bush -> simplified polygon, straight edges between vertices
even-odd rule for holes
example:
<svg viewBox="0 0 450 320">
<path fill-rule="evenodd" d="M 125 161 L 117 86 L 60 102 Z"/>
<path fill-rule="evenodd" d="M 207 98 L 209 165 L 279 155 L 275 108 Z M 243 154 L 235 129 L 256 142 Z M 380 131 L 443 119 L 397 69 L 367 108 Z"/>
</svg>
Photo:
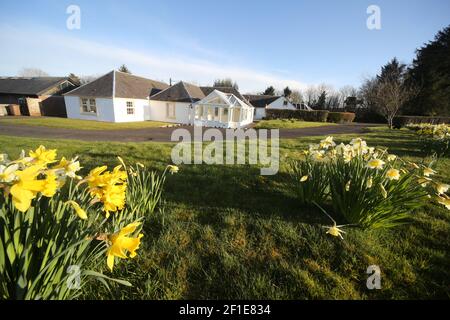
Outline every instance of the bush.
<svg viewBox="0 0 450 320">
<path fill-rule="evenodd" d="M 450 123 L 450 117 L 444 117 L 424 116 L 396 116 L 393 120 L 393 124 L 394 128 L 399 129 L 411 124 L 442 124 L 442 123 L 446 124 Z"/>
<path fill-rule="evenodd" d="M 304 151 L 305 159 L 291 168 L 291 175 L 297 178 L 293 185 L 301 203 L 307 203 L 309 197 L 317 204 L 324 205 L 328 187 L 334 212 L 344 217 L 348 223 L 357 225 L 363 228 L 372 228 L 391 227 L 402 223 L 411 214 L 413 209 L 418 208 L 426 204 L 428 198 L 435 196 L 436 201 L 449 208 L 450 198 L 445 194 L 449 186 L 434 181 L 429 177 L 436 172 L 423 165 L 419 165 L 405 161 L 380 149 L 368 147 L 365 141 L 359 138 L 354 139 L 347 145 L 341 144 L 336 146 L 331 136 L 314 145 L 310 145 L 309 150 Z M 314 181 L 321 181 L 329 185 L 321 183 L 317 186 L 313 185 Z M 299 181 L 305 184 L 298 183 L 298 178 L 301 174 L 304 178 Z"/>
<path fill-rule="evenodd" d="M 428 155 L 440 157 L 441 156 L 450 156 L 450 125 L 442 124 L 437 125 L 428 123 L 422 123 L 418 124 L 408 124 L 407 128 L 416 132 L 420 139 L 420 143 L 422 144 L 421 149 Z"/>
<path fill-rule="evenodd" d="M 306 110 L 297 110 L 275 109 L 266 109 L 266 115 L 265 119 L 269 120 L 280 119 L 294 119 L 306 121 L 317 122 L 326 122 L 328 117 L 328 111 L 324 110 L 314 110 L 310 111 Z"/>
<path fill-rule="evenodd" d="M 350 123 L 354 121 L 355 117 L 355 113 L 347 112 L 329 112 L 328 117 L 328 122 L 339 123 Z"/>
</svg>

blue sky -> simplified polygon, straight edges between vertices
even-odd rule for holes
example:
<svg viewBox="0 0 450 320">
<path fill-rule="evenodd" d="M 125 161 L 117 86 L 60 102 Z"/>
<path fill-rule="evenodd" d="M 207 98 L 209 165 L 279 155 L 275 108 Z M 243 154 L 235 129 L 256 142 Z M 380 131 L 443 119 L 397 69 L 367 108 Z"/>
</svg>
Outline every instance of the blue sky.
<svg viewBox="0 0 450 320">
<path fill-rule="evenodd" d="M 106 73 L 124 63 L 136 74 L 168 82 L 169 78 L 207 85 L 217 78 L 230 77 L 237 81 L 242 91 L 257 92 L 268 86 L 303 88 L 308 85 L 326 83 L 338 88 L 345 85 L 358 86 L 363 78 L 376 73 L 382 64 L 395 56 L 407 64 L 413 59 L 415 49 L 433 38 L 437 31 L 450 24 L 450 0 L 399 0 L 283 1 L 240 0 L 216 1 L 87 1 L 75 0 L 5 1 L 0 1 L 0 39 L 2 46 L 0 57 L 0 76 L 16 75 L 22 67 L 37 67 L 52 75 L 65 75 L 71 72 L 81 75 L 98 75 Z M 78 5 L 81 10 L 81 28 L 77 30 L 66 29 L 67 7 L 72 4 Z M 369 30 L 366 26 L 368 5 L 378 5 L 381 10 L 381 30 Z"/>
</svg>

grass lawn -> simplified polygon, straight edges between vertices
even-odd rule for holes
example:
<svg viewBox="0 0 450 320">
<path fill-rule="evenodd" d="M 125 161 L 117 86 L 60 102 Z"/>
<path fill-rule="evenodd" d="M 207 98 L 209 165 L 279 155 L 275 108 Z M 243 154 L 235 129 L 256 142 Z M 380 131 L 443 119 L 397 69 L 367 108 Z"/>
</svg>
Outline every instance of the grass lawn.
<svg viewBox="0 0 450 320">
<path fill-rule="evenodd" d="M 319 141 L 321 136 L 280 141 L 282 161 L 280 171 L 276 176 L 260 176 L 257 166 L 183 165 L 177 175 L 169 175 L 165 188 L 163 210 L 148 219 L 144 228 L 145 237 L 135 259 L 122 261 L 116 266 L 112 276 L 129 280 L 134 287 L 112 286 L 111 293 L 95 282 L 86 286 L 83 297 L 93 299 L 229 299 L 401 299 L 450 298 L 450 212 L 444 208 L 429 204 L 422 211 L 412 212 L 410 223 L 393 229 L 366 231 L 350 227 L 343 240 L 326 235 L 320 225 L 329 225 L 329 220 L 316 209 L 300 207 L 285 185 L 287 171 L 284 157 L 296 158 L 307 144 Z M 50 148 L 58 148 L 59 155 L 71 156 L 79 154 L 84 172 L 95 166 L 103 164 L 116 165 L 116 155 L 120 155 L 127 161 L 139 161 L 156 170 L 162 170 L 170 161 L 171 143 L 97 143 L 57 140 L 48 140 L 0 136 L 0 151 L 16 156 L 22 148 L 28 150 L 42 144 Z M 388 147 L 391 152 L 411 160 L 420 161 L 423 155 L 414 133 L 406 130 L 391 131 L 378 128 L 363 136 L 370 145 Z M 381 290 L 366 289 L 367 267 L 374 264 L 381 267 Z M 440 159 L 437 164 L 440 181 L 450 183 L 450 159 Z M 356 135 L 337 135 L 335 140 L 347 142 Z"/>
<path fill-rule="evenodd" d="M 9 117 L 5 118 L 0 118 L 0 124 L 5 123 L 21 125 L 27 125 L 59 128 L 85 130 L 106 130 L 129 129 L 136 129 L 162 127 L 169 124 L 169 123 L 154 121 L 131 122 L 119 123 L 115 123 L 86 120 L 69 119 L 65 118 L 49 117 Z"/>
<path fill-rule="evenodd" d="M 290 129 L 303 128 L 316 127 L 332 125 L 336 125 L 335 123 L 317 122 L 310 122 L 298 120 L 283 119 L 281 120 L 262 120 L 258 122 L 255 126 L 255 128 L 266 129 L 275 129 L 279 128 Z"/>
</svg>

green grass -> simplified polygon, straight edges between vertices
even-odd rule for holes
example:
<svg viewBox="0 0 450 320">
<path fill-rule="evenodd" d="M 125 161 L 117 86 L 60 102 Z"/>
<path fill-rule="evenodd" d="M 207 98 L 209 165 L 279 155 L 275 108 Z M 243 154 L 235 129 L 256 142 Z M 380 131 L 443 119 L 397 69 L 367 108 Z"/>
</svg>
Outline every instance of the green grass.
<svg viewBox="0 0 450 320">
<path fill-rule="evenodd" d="M 280 120 L 262 120 L 258 122 L 255 126 L 255 128 L 266 129 L 290 129 L 303 128 L 318 127 L 323 126 L 336 125 L 335 123 L 317 122 L 310 122 L 292 119 L 282 119 Z"/>
<path fill-rule="evenodd" d="M 85 130 L 107 130 L 130 129 L 137 129 L 161 127 L 169 124 L 169 123 L 154 121 L 131 122 L 117 123 L 106 122 L 87 120 L 82 120 L 62 118 L 52 117 L 9 117 L 5 118 L 0 118 L 0 125 L 3 123 L 19 125 L 41 126 L 46 127 Z"/>
<path fill-rule="evenodd" d="M 450 212 L 444 208 L 431 204 L 412 214 L 410 223 L 390 230 L 364 231 L 349 227 L 344 241 L 327 235 L 321 227 L 331 222 L 316 209 L 300 207 L 286 187 L 286 158 L 298 158 L 301 150 L 310 143 L 317 142 L 322 137 L 309 137 L 281 141 L 281 170 L 276 176 L 263 177 L 256 166 L 182 165 L 178 174 L 169 176 L 165 187 L 163 211 L 151 217 L 145 225 L 143 242 L 136 259 L 119 262 L 112 276 L 125 279 L 133 284 L 133 288 L 114 286 L 111 293 L 95 282 L 87 285 L 84 297 L 94 299 L 232 299 L 409 299 L 450 298 L 450 258 Z M 48 140 L 0 136 L 0 151 L 17 156 L 21 148 L 27 150 L 43 144 L 50 148 L 58 148 L 59 154 L 68 156 L 79 155 L 85 172 L 94 166 L 105 164 L 116 165 L 115 156 L 120 155 L 127 161 L 139 161 L 156 170 L 162 170 L 170 160 L 171 143 L 94 143 L 76 141 Z M 404 130 L 391 131 L 378 128 L 362 136 L 372 145 L 388 147 L 391 152 L 414 161 L 421 161 L 423 155 L 414 133 Z M 382 271 L 381 290 L 366 289 L 367 267 L 373 264 L 379 265 Z M 440 159 L 437 164 L 440 180 L 450 183 L 450 159 Z M 338 135 L 336 141 L 348 141 L 356 135 Z"/>
</svg>

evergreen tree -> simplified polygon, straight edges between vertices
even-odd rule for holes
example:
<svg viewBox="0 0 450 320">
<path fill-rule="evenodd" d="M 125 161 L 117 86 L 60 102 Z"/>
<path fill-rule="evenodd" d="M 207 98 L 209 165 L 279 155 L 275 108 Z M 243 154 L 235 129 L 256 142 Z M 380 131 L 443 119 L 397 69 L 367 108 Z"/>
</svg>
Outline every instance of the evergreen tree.
<svg viewBox="0 0 450 320">
<path fill-rule="evenodd" d="M 263 95 L 267 95 L 274 96 L 275 94 L 275 90 L 273 86 L 269 86 L 263 93 Z"/>
<path fill-rule="evenodd" d="M 322 91 L 315 105 L 315 108 L 321 110 L 319 109 L 324 109 L 326 104 L 327 96 L 327 95 L 326 91 Z"/>
<path fill-rule="evenodd" d="M 420 89 L 417 96 L 408 104 L 406 112 L 410 114 L 423 115 L 450 115 L 450 25 L 437 33 L 435 39 L 416 51 L 416 57 L 413 61 L 412 65 L 408 72 L 409 80 L 417 84 Z"/>
<path fill-rule="evenodd" d="M 287 86 L 283 91 L 283 95 L 287 98 L 289 98 L 291 96 L 292 92 L 292 90 Z"/>
</svg>

